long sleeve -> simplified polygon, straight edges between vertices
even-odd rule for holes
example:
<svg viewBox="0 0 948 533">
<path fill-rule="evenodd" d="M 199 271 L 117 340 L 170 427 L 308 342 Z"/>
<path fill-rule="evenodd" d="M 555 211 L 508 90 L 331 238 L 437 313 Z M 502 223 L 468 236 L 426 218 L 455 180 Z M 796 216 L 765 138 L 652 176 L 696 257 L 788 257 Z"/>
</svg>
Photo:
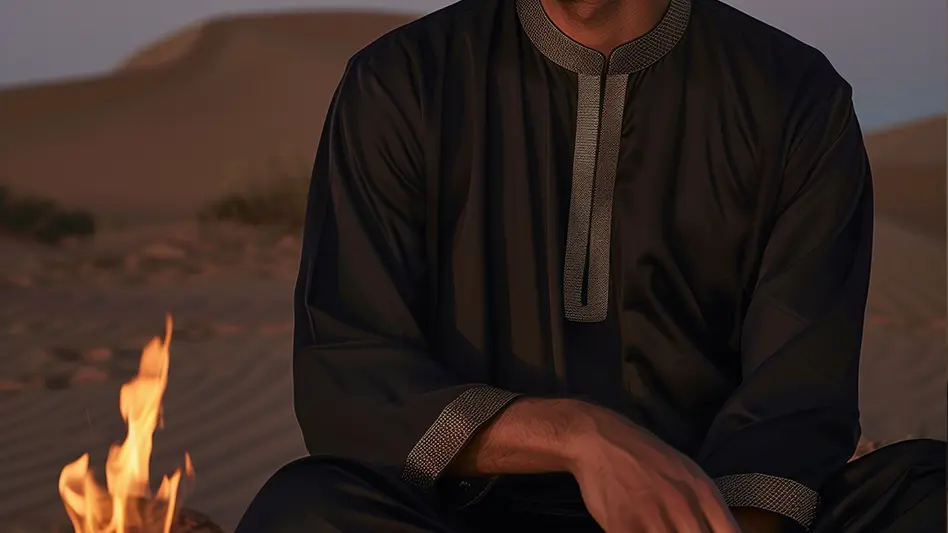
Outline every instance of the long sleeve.
<svg viewBox="0 0 948 533">
<path fill-rule="evenodd" d="M 451 461 L 476 431 L 514 398 L 515 394 L 482 384 L 463 382 L 442 363 L 425 338 L 431 312 L 427 289 L 425 235 L 431 230 L 424 181 L 421 124 L 423 119 L 409 58 L 397 50 L 383 61 L 354 57 L 350 62 L 329 108 L 313 169 L 294 306 L 295 318 L 293 370 L 295 411 L 310 454 L 329 454 L 354 459 L 391 471 L 400 471 L 404 480 L 423 490 L 430 490 Z"/>
<path fill-rule="evenodd" d="M 833 73 L 810 87 L 798 101 L 790 126 L 777 212 L 763 254 L 760 273 L 744 318 L 741 343 L 743 381 L 712 423 L 698 461 L 716 481 L 727 503 L 733 507 L 754 507 L 781 514 L 808 528 L 819 507 L 818 488 L 852 456 L 860 433 L 858 405 L 858 371 L 870 267 L 873 221 L 871 175 L 860 130 L 851 103 L 851 88 Z"/>
</svg>

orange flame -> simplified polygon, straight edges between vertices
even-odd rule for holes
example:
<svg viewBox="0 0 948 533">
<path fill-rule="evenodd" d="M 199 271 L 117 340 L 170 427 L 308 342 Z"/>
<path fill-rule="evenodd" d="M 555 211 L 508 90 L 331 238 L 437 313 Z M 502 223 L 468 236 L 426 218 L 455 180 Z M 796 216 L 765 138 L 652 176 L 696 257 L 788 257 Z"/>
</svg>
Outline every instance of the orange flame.
<svg viewBox="0 0 948 533">
<path fill-rule="evenodd" d="M 166 503 L 160 524 L 152 524 L 150 519 L 141 512 L 136 503 L 153 498 L 149 486 L 149 465 L 153 444 L 152 437 L 161 417 L 162 398 L 167 384 L 170 357 L 169 350 L 172 328 L 171 316 L 167 316 L 165 339 L 155 337 L 144 347 L 137 376 L 121 387 L 119 405 L 121 413 L 127 424 L 126 440 L 120 445 L 114 444 L 110 448 L 105 467 L 107 489 L 98 486 L 90 469 L 88 453 L 63 468 L 59 480 L 59 491 L 76 533 L 127 533 L 133 529 L 169 533 L 174 519 L 182 473 L 181 467 L 171 475 L 163 478 L 154 499 Z M 184 475 L 192 479 L 194 474 L 189 454 L 185 454 Z"/>
</svg>

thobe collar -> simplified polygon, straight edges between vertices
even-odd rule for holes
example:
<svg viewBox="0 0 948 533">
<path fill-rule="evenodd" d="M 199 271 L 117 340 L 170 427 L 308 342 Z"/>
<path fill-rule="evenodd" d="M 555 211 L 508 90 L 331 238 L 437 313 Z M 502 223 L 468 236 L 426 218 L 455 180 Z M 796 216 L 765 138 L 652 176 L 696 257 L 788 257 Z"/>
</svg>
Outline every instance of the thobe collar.
<svg viewBox="0 0 948 533">
<path fill-rule="evenodd" d="M 618 47 L 611 53 L 607 71 L 605 67 L 606 57 L 601 52 L 583 45 L 570 38 L 557 27 L 547 14 L 540 0 L 517 0 L 517 10 L 522 27 L 538 50 L 554 63 L 575 73 L 588 75 L 617 74 L 629 74 L 647 68 L 671 51 L 685 32 L 690 18 L 691 0 L 672 0 L 666 12 L 656 27 L 644 35 Z"/>
<path fill-rule="evenodd" d="M 615 49 L 608 59 L 600 52 L 576 42 L 555 26 L 539 0 L 516 0 L 519 19 L 524 31 L 537 49 L 550 61 L 576 74 L 578 86 L 577 120 L 563 277 L 563 298 L 565 319 L 574 322 L 602 322 L 608 314 L 610 287 L 612 211 L 628 79 L 630 74 L 652 66 L 672 50 L 683 36 L 688 26 L 691 10 L 691 0 L 671 0 L 669 7 L 657 26 L 646 34 Z"/>
</svg>

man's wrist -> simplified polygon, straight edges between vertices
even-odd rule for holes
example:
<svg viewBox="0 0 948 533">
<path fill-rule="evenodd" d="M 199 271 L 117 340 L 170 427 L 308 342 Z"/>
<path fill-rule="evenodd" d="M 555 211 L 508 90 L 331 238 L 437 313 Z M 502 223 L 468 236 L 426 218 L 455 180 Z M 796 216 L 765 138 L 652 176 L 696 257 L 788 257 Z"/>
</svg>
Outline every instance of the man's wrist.
<svg viewBox="0 0 948 533">
<path fill-rule="evenodd" d="M 563 463 L 559 466 L 565 471 L 574 472 L 582 461 L 586 451 L 596 438 L 596 407 L 581 401 L 573 399 L 528 399 L 524 402 L 536 402 L 537 412 L 540 416 L 547 419 L 547 424 L 551 429 L 551 438 L 548 442 L 552 447 L 551 452 L 560 458 Z"/>
<path fill-rule="evenodd" d="M 602 442 L 603 428 L 610 424 L 615 424 L 618 420 L 615 414 L 605 409 L 592 404 L 577 400 L 557 400 L 560 404 L 556 407 L 565 423 L 560 444 L 566 470 L 575 475 L 588 461 Z"/>
<path fill-rule="evenodd" d="M 594 407 L 577 400 L 520 397 L 515 399 L 470 441 L 449 466 L 450 474 L 462 476 L 481 476 L 557 472 L 569 472 L 574 473 L 583 456 L 583 448 L 589 445 L 595 432 L 595 424 L 592 420 Z"/>
</svg>

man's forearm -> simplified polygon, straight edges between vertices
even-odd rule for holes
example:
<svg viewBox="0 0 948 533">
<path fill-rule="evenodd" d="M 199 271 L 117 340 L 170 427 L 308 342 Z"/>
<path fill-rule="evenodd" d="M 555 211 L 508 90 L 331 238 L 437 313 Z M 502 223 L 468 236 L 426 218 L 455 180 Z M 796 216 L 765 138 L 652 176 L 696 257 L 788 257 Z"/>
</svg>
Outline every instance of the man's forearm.
<svg viewBox="0 0 948 533">
<path fill-rule="evenodd" d="M 588 413 L 592 406 L 575 400 L 522 398 L 513 402 L 486 427 L 478 433 L 449 467 L 449 472 L 454 475 L 469 476 L 486 476 L 508 474 L 525 474 L 572 471 L 576 458 L 576 440 L 588 428 L 591 418 Z"/>
</svg>

